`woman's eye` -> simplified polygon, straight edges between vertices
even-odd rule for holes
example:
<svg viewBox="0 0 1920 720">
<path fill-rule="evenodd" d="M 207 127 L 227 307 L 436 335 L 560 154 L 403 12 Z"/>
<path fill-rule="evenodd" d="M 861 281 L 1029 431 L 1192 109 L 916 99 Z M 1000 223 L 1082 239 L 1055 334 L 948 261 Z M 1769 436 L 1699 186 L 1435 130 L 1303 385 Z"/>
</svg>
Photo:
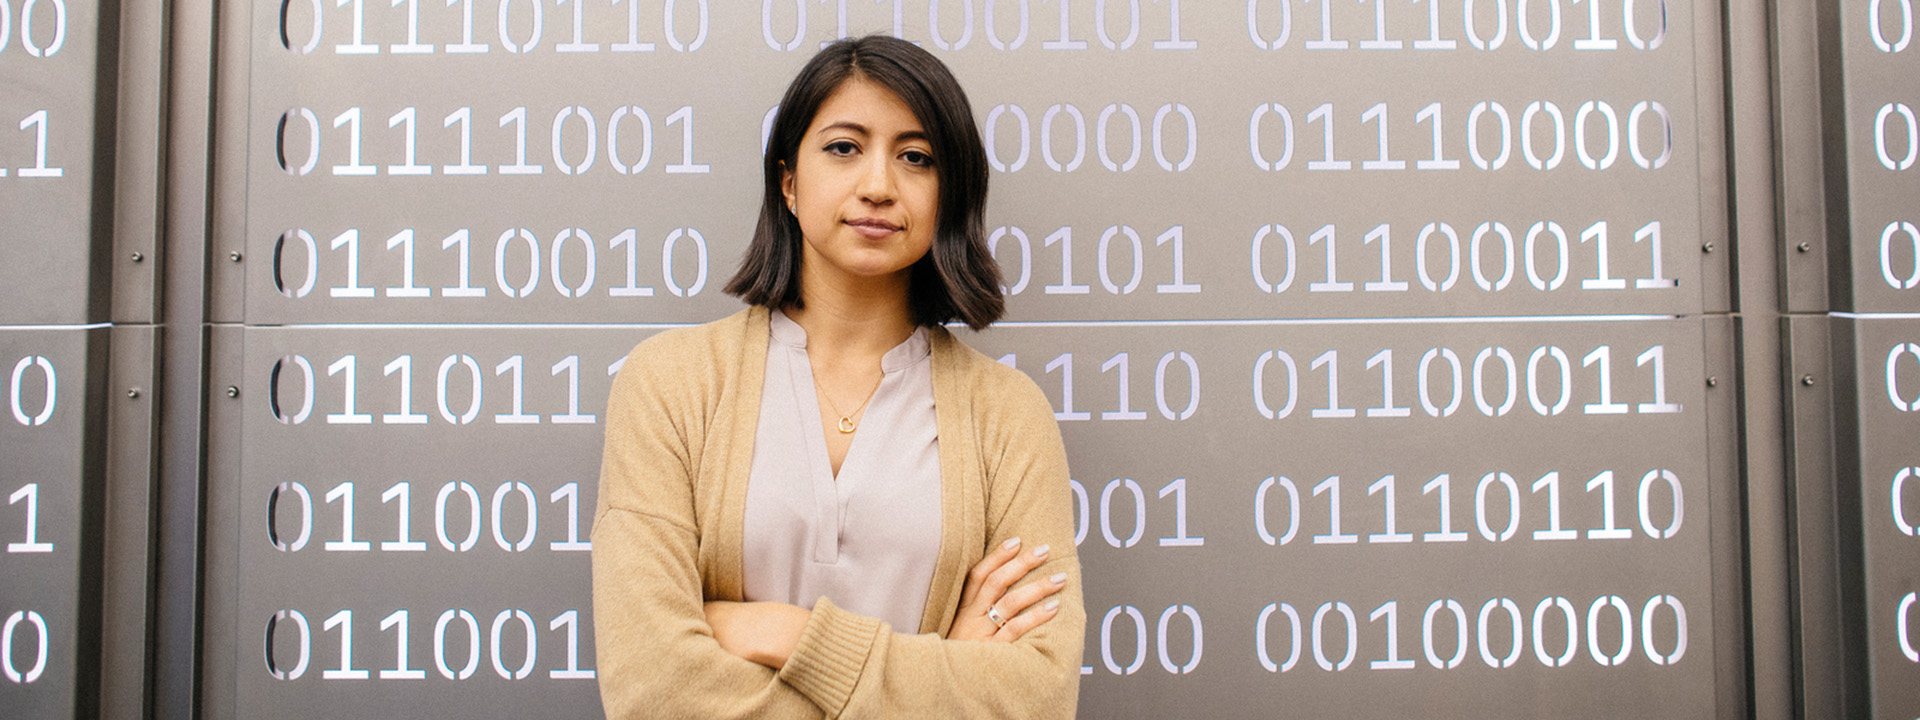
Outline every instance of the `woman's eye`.
<svg viewBox="0 0 1920 720">
<path fill-rule="evenodd" d="M 934 164 L 933 158 L 929 154 L 915 150 L 910 150 L 902 154 L 902 158 L 911 165 L 927 167 Z"/>
<path fill-rule="evenodd" d="M 831 143 L 824 149 L 829 153 L 835 155 L 850 155 L 856 153 L 858 149 L 856 145 L 850 141 L 841 140 Z"/>
</svg>

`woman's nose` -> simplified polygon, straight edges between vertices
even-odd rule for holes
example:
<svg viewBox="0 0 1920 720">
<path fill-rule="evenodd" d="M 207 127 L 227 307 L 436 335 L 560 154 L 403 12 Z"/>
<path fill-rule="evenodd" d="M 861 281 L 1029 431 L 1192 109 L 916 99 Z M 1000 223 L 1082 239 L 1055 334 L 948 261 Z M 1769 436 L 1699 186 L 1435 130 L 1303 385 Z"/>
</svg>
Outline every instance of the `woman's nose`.
<svg viewBox="0 0 1920 720">
<path fill-rule="evenodd" d="M 877 205 L 890 203 L 894 199 L 895 187 L 892 167 L 887 156 L 876 153 L 865 163 L 858 188 L 858 192 L 863 200 Z"/>
</svg>

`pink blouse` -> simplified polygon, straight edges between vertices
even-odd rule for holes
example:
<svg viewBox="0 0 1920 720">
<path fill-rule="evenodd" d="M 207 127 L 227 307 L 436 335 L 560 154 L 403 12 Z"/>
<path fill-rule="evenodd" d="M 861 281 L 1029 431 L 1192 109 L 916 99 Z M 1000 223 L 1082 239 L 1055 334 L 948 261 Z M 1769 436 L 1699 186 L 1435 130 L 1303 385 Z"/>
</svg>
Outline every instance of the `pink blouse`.
<svg viewBox="0 0 1920 720">
<path fill-rule="evenodd" d="M 830 468 L 804 330 L 778 310 L 771 313 L 763 392 L 747 495 L 744 552 L 745 598 L 750 601 L 777 601 L 810 608 L 821 595 L 843 608 L 888 622 L 897 632 L 917 632 L 931 582 L 941 534 L 941 477 L 929 345 L 924 327 L 881 357 L 883 377 L 866 408 L 837 477 Z"/>
</svg>

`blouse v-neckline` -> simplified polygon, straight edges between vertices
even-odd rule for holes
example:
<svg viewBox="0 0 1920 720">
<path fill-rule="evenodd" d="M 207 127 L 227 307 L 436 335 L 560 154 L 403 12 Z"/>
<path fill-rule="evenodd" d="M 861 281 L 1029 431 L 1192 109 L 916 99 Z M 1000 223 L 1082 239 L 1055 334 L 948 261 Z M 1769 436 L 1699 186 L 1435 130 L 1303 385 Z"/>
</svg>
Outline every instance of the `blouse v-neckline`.
<svg viewBox="0 0 1920 720">
<path fill-rule="evenodd" d="M 818 391 L 807 350 L 808 339 L 805 329 L 779 310 L 772 310 L 769 319 L 770 336 L 774 342 L 797 351 L 790 382 L 806 439 L 809 475 L 817 484 L 834 489 L 858 461 L 865 468 L 872 443 L 855 430 L 838 473 L 833 469 L 820 414 Z M 903 389 L 898 387 L 898 374 L 931 355 L 925 327 L 916 327 L 909 337 L 882 355 L 881 362 L 882 378 L 866 403 L 867 413 L 861 422 L 876 415 L 876 406 L 889 405 Z M 862 476 L 856 473 L 851 476 L 855 480 Z"/>
</svg>

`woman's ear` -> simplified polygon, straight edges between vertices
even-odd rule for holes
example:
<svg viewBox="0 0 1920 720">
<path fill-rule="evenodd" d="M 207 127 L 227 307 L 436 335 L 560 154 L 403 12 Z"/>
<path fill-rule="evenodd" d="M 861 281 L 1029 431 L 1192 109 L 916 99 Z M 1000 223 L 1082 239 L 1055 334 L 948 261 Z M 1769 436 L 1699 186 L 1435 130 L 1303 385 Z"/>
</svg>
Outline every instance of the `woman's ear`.
<svg viewBox="0 0 1920 720">
<path fill-rule="evenodd" d="M 780 161 L 781 175 L 781 190 L 790 214 L 795 214 L 796 201 L 794 175 L 793 169 L 784 161 Z"/>
</svg>

